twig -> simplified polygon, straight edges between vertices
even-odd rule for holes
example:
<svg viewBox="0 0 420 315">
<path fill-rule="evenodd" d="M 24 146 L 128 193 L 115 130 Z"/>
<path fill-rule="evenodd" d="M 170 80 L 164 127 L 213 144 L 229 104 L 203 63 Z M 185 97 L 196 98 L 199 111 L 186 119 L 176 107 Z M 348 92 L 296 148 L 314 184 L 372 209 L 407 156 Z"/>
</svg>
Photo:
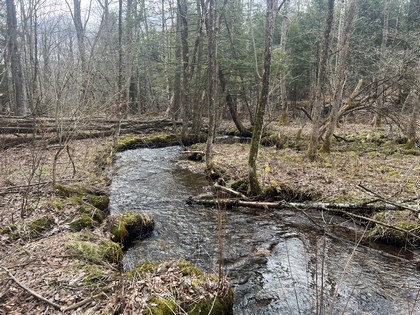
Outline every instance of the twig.
<svg viewBox="0 0 420 315">
<path fill-rule="evenodd" d="M 415 213 L 418 213 L 420 210 L 414 209 L 400 204 L 387 199 L 379 194 L 366 187 L 361 184 L 359 184 L 355 187 L 357 187 L 362 190 L 363 190 L 368 193 L 375 196 L 376 197 L 381 201 L 399 208 L 411 211 Z"/>
<path fill-rule="evenodd" d="M 48 299 L 44 297 L 32 290 L 22 283 L 15 277 L 14 277 L 8 269 L 4 267 L 2 267 L 7 273 L 8 275 L 16 284 L 29 293 L 39 299 L 56 308 L 61 310 L 62 306 L 59 305 Z"/>
<path fill-rule="evenodd" d="M 103 292 L 113 287 L 112 283 L 111 285 L 107 286 L 108 287 L 103 288 L 101 292 L 95 295 L 85 299 L 81 301 L 71 305 L 67 307 L 63 307 L 62 306 L 61 311 L 65 312 L 76 309 L 84 305 L 89 303 L 99 297 L 106 294 Z"/>
</svg>

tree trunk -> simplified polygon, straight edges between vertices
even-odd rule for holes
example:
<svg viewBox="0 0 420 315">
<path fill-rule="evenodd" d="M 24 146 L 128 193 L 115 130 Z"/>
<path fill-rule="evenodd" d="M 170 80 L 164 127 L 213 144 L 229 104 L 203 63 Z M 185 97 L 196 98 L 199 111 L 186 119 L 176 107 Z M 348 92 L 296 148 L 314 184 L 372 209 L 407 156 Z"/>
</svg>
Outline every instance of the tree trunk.
<svg viewBox="0 0 420 315">
<path fill-rule="evenodd" d="M 406 145 L 407 149 L 412 149 L 416 147 L 416 129 L 417 125 L 418 115 L 420 104 L 419 90 L 417 89 L 412 89 L 410 93 L 407 98 L 406 103 L 411 98 L 413 99 L 412 104 L 412 111 L 409 122 L 407 130 L 407 143 Z M 417 76 L 420 77 L 420 75 Z"/>
<path fill-rule="evenodd" d="M 329 56 L 330 38 L 331 31 L 333 22 L 334 12 L 334 0 L 328 0 L 328 10 L 326 19 L 326 23 L 322 45 L 318 70 L 317 85 L 316 83 L 315 98 L 313 107 L 312 130 L 307 155 L 308 159 L 312 161 L 316 159 L 318 149 L 319 137 L 319 131 L 321 123 L 322 99 L 325 90 L 326 72 L 327 64 Z"/>
<path fill-rule="evenodd" d="M 9 39 L 8 42 L 8 49 L 10 57 L 12 77 L 12 81 L 14 92 L 15 104 L 14 109 L 15 115 L 22 116 L 26 115 L 26 104 L 25 97 L 24 82 L 22 70 L 21 58 L 19 50 L 18 41 L 17 25 L 16 10 L 14 0 L 6 0 L 7 16 L 7 31 Z"/>
<path fill-rule="evenodd" d="M 341 41 L 340 44 L 337 64 L 338 68 L 336 70 L 337 74 L 334 81 L 335 86 L 334 91 L 333 106 L 332 104 L 331 112 L 329 118 L 329 124 L 327 128 L 327 132 L 321 149 L 324 152 L 330 152 L 330 150 L 333 134 L 335 130 L 338 120 L 338 113 L 339 109 L 342 104 L 342 93 L 344 81 L 345 72 L 345 68 L 349 47 L 350 39 L 352 31 L 352 26 L 357 4 L 357 0 L 350 0 L 350 2 L 347 15 L 345 19 L 345 26 L 343 32 L 340 37 Z"/>
<path fill-rule="evenodd" d="M 280 95 L 282 107 L 282 110 L 280 118 L 280 123 L 284 124 L 288 124 L 288 113 L 289 105 L 287 97 L 286 84 L 286 73 L 281 73 L 280 90 Z M 289 20 L 288 22 L 288 12 L 289 4 L 290 0 L 286 0 L 284 3 L 283 14 L 282 19 L 281 30 L 281 34 L 280 47 L 282 52 L 285 53 L 286 51 L 287 33 Z"/>
<path fill-rule="evenodd" d="M 385 69 L 379 69 L 379 85 L 377 89 L 377 94 L 376 109 L 374 118 L 372 124 L 377 128 L 381 127 L 382 124 L 381 119 L 381 114 L 380 112 L 384 105 L 384 88 L 383 86 L 386 73 L 385 74 Z M 384 58 L 385 56 L 386 47 L 388 39 L 389 25 L 389 20 L 391 5 L 391 0 L 386 0 L 384 11 L 384 19 L 382 33 L 382 38 L 380 50 L 380 58 Z"/>
<path fill-rule="evenodd" d="M 217 5 L 217 0 L 209 0 L 209 4 L 208 21 L 207 25 L 208 29 L 208 59 L 207 82 L 207 99 L 209 119 L 208 136 L 206 144 L 206 167 L 209 171 L 213 167 L 212 154 L 212 145 L 214 138 L 216 119 L 216 103 L 218 98 L 217 69 L 217 44 L 218 28 Z"/>
<path fill-rule="evenodd" d="M 181 117 L 183 124 L 182 126 L 181 137 L 185 137 L 187 133 L 188 126 L 189 97 L 189 77 L 188 73 L 189 63 L 189 53 L 188 36 L 188 32 L 187 5 L 186 0 L 177 0 L 178 10 L 178 14 L 179 16 L 178 23 L 180 23 L 180 30 L 181 52 L 181 66 L 182 74 L 180 96 L 180 105 Z"/>
<path fill-rule="evenodd" d="M 262 191 L 257 174 L 257 164 L 256 164 L 263 126 L 265 110 L 268 103 L 269 85 L 271 66 L 271 62 L 275 22 L 278 10 L 278 0 L 267 0 L 266 23 L 265 49 L 264 56 L 264 70 L 262 78 L 262 85 L 254 125 L 250 149 L 248 163 L 249 188 L 248 189 L 250 195 L 260 195 Z"/>
<path fill-rule="evenodd" d="M 241 136 L 250 136 L 251 132 L 247 129 L 244 126 L 238 116 L 236 105 L 232 96 L 229 91 L 229 90 L 226 86 L 226 80 L 222 68 L 221 70 L 219 66 L 219 78 L 221 89 L 225 95 L 226 104 L 228 108 L 231 115 L 231 117 Z"/>
</svg>

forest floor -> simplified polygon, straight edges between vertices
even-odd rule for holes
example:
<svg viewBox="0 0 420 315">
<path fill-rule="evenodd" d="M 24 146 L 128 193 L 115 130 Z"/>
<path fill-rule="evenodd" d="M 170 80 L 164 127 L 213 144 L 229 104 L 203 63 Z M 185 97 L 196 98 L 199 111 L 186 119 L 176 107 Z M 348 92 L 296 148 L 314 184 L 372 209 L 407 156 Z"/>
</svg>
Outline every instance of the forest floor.
<svg viewBox="0 0 420 315">
<path fill-rule="evenodd" d="M 56 145 L 33 145 L 27 144 L 0 151 L 0 261 L 0 314 L 57 314 L 68 308 L 72 314 L 82 314 L 112 312 L 116 310 L 145 309 L 147 302 L 141 293 L 153 293 L 182 281 L 182 272 L 172 261 L 161 267 L 146 281 L 122 281 L 118 263 L 103 258 L 98 247 L 91 249 L 94 253 L 87 258 L 76 254 L 74 244 L 89 241 L 101 246 L 101 240 L 108 238 L 105 222 L 77 232 L 71 229 L 71 224 L 80 213 L 81 201 L 61 196 L 52 185 L 54 158 L 60 148 Z M 318 161 L 312 162 L 305 160 L 307 129 L 299 134 L 299 127 L 273 127 L 270 135 L 260 149 L 259 160 L 259 176 L 264 186 L 281 187 L 285 185 L 295 192 L 304 192 L 317 201 L 340 203 L 365 203 L 389 200 L 419 210 L 420 166 L 419 149 L 406 150 L 400 135 L 359 125 L 348 125 L 339 129 L 330 154 L 320 155 Z M 57 159 L 56 182 L 67 185 L 81 185 L 97 192 L 107 192 L 110 176 L 109 162 L 102 152 L 111 145 L 111 138 L 72 141 L 69 145 L 69 151 L 63 151 Z M 214 148 L 214 162 L 228 185 L 247 176 L 248 143 L 215 143 Z M 205 163 L 185 161 L 180 163 L 196 172 L 203 172 Z M 215 290 L 213 280 L 207 279 L 207 293 L 197 291 L 192 293 L 192 299 Z M 404 220 L 420 224 L 417 213 L 410 211 L 404 213 Z M 203 144 L 195 144 L 193 150 L 203 150 Z M 42 302 L 36 294 L 42 295 L 47 301 Z M 295 200 L 292 193 L 289 201 Z M 369 193 L 362 186 L 376 194 Z"/>
</svg>

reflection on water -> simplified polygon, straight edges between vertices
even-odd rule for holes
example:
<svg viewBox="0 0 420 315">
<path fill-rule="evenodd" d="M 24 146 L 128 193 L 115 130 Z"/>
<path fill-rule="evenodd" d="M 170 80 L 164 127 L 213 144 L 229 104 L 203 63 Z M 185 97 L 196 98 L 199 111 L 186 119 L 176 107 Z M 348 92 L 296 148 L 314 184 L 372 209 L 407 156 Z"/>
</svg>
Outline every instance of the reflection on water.
<svg viewBox="0 0 420 315">
<path fill-rule="evenodd" d="M 420 280 L 414 264 L 365 247 L 355 248 L 348 243 L 325 237 L 314 229 L 311 222 L 299 214 L 284 210 L 273 213 L 248 209 L 221 211 L 224 223 L 223 231 L 218 231 L 216 220 L 217 210 L 200 206 L 189 206 L 184 202 L 189 195 L 201 193 L 208 182 L 204 177 L 177 167 L 176 161 L 179 157 L 178 148 L 142 149 L 119 153 L 111 188 L 111 210 L 115 212 L 131 209 L 154 214 L 156 225 L 151 237 L 137 244 L 126 252 L 125 268 L 130 269 L 140 262 L 149 261 L 161 261 L 173 258 L 190 260 L 206 270 L 217 270 L 218 237 L 223 237 L 223 264 L 235 291 L 235 314 L 315 314 L 317 309 L 324 309 L 326 314 L 420 314 L 420 303 L 416 302 L 420 287 Z"/>
</svg>

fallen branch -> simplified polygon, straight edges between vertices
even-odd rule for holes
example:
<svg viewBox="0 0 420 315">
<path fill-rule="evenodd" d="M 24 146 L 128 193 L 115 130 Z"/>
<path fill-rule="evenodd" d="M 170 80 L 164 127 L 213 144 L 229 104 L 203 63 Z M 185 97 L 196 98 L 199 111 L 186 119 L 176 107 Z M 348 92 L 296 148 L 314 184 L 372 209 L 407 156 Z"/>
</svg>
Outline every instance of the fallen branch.
<svg viewBox="0 0 420 315">
<path fill-rule="evenodd" d="M 230 188 L 223 186 L 220 185 L 216 183 L 215 182 L 214 187 L 216 189 L 227 193 L 232 196 L 237 197 L 244 199 L 248 199 L 248 197 L 247 197 L 241 193 Z"/>
<path fill-rule="evenodd" d="M 420 210 L 414 209 L 392 201 L 384 197 L 377 193 L 366 187 L 361 184 L 358 184 L 356 187 L 378 198 L 376 199 L 390 205 L 414 212 L 416 214 L 420 212 Z"/>
<path fill-rule="evenodd" d="M 18 280 L 7 268 L 3 267 L 2 267 L 6 272 L 10 278 L 11 279 L 19 286 L 30 294 L 41 300 L 54 307 L 61 310 L 62 306 L 61 306 L 46 298 L 42 296 L 36 292 L 29 288 Z"/>
<path fill-rule="evenodd" d="M 396 210 L 401 210 L 402 207 L 398 205 L 388 205 L 374 206 L 370 205 L 348 204 L 311 203 L 290 203 L 285 201 L 277 202 L 269 202 L 247 201 L 236 199 L 202 199 L 191 197 L 186 201 L 189 203 L 196 203 L 205 205 L 233 207 L 233 206 L 240 207 L 247 207 L 267 209 L 280 209 L 284 208 L 288 209 L 301 210 L 313 209 L 339 213 L 368 222 L 373 223 L 402 232 L 420 241 L 420 237 L 410 231 L 364 216 L 353 213 L 345 210 L 366 210 L 373 211 Z"/>
</svg>

